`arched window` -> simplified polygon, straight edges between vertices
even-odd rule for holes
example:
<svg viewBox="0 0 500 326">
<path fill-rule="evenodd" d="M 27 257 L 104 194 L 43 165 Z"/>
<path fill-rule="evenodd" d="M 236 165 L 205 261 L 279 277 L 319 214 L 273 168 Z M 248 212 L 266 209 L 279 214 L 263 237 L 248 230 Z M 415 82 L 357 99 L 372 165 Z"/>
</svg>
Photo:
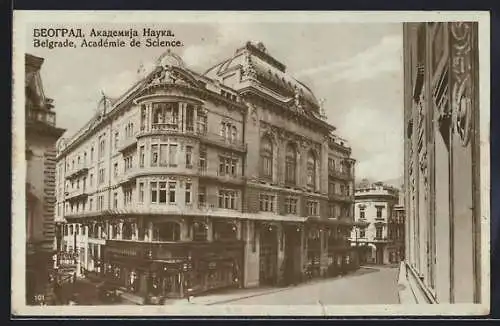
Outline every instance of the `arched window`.
<svg viewBox="0 0 500 326">
<path fill-rule="evenodd" d="M 133 232 L 133 228 L 131 224 L 132 223 L 125 222 L 127 223 L 123 223 L 122 230 L 122 239 L 129 240 L 133 239 L 132 238 Z"/>
<path fill-rule="evenodd" d="M 307 185 L 310 187 L 315 188 L 316 178 L 316 167 L 317 163 L 315 155 L 313 151 L 310 151 L 307 158 Z"/>
<path fill-rule="evenodd" d="M 296 182 L 296 177 L 297 157 L 297 153 L 295 145 L 292 144 L 288 144 L 286 149 L 285 176 L 285 181 L 286 183 L 295 184 Z"/>
<path fill-rule="evenodd" d="M 273 173 L 273 145 L 271 140 L 269 136 L 264 136 L 261 140 L 260 154 L 261 158 L 261 174 L 263 177 L 272 179 Z"/>
</svg>

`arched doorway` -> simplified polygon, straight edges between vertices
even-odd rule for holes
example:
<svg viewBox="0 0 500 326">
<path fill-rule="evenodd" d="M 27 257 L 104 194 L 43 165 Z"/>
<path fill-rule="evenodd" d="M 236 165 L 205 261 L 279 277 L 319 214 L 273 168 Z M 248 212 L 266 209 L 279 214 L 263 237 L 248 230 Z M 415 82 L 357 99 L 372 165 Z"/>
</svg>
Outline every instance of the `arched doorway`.
<svg viewBox="0 0 500 326">
<path fill-rule="evenodd" d="M 278 255 L 278 233 L 277 226 L 272 224 L 263 223 L 259 229 L 260 233 L 260 241 L 259 264 L 260 262 L 259 271 L 259 280 L 260 284 L 273 285 L 277 285 L 278 269 L 277 263 Z"/>
</svg>

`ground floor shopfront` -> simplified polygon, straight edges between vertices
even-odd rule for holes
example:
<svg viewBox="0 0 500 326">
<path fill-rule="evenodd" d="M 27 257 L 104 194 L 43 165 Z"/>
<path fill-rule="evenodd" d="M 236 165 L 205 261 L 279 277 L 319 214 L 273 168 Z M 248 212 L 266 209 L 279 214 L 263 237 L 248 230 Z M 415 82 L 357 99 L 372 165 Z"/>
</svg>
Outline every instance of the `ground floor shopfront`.
<svg viewBox="0 0 500 326">
<path fill-rule="evenodd" d="M 91 273 L 114 287 L 148 300 L 159 301 L 163 298 L 181 298 L 214 290 L 231 287 L 284 286 L 305 281 L 312 278 L 325 277 L 346 273 L 359 267 L 358 249 L 351 247 L 348 237 L 354 224 L 350 221 L 323 219 L 304 219 L 300 221 L 254 219 L 239 219 L 203 217 L 142 216 L 144 217 L 98 219 L 81 221 L 75 221 L 64 227 L 62 246 L 66 250 L 78 252 L 82 274 Z"/>
<path fill-rule="evenodd" d="M 369 242 L 363 242 L 359 243 L 353 243 L 354 246 L 358 247 L 359 256 L 360 264 L 374 264 L 381 265 L 396 264 L 401 262 L 404 258 L 404 244 L 397 242 L 379 242 L 375 243 Z"/>
<path fill-rule="evenodd" d="M 151 298 L 155 300 L 163 298 L 181 298 L 202 293 L 211 290 L 229 287 L 241 287 L 241 274 L 243 243 L 237 240 L 233 241 L 203 242 L 172 242 L 152 243 L 118 240 L 110 240 L 104 247 L 104 251 L 101 276 L 108 282 L 128 292 L 133 293 L 144 298 Z"/>
</svg>

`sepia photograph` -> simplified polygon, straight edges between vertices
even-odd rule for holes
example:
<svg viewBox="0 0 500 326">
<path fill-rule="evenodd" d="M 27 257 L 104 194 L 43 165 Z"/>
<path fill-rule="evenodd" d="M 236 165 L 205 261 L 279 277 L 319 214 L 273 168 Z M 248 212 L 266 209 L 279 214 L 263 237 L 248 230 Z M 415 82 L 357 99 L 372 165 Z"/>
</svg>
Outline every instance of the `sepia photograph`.
<svg viewBox="0 0 500 326">
<path fill-rule="evenodd" d="M 53 316 L 296 315 L 340 316 L 345 315 L 488 315 L 490 303 L 489 20 L 489 12 L 89 12 L 13 11 L 13 92 L 12 315 L 17 316 Z"/>
</svg>

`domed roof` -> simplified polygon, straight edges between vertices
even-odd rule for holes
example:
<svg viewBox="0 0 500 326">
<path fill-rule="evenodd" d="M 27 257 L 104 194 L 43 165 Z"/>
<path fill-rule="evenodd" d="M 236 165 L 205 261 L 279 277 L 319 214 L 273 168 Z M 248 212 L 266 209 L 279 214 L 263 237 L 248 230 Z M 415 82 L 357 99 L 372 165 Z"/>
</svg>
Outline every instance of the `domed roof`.
<svg viewBox="0 0 500 326">
<path fill-rule="evenodd" d="M 311 111 L 319 111 L 320 103 L 310 88 L 302 82 L 292 77 L 286 70 L 286 66 L 270 55 L 262 42 L 247 42 L 245 46 L 236 50 L 235 54 L 230 58 L 215 66 L 208 70 L 205 75 L 212 78 L 220 78 L 225 74 L 239 67 L 243 69 L 246 74 L 253 76 L 264 84 L 283 96 L 291 99 L 297 96 L 306 101 L 313 110 Z"/>
</svg>

